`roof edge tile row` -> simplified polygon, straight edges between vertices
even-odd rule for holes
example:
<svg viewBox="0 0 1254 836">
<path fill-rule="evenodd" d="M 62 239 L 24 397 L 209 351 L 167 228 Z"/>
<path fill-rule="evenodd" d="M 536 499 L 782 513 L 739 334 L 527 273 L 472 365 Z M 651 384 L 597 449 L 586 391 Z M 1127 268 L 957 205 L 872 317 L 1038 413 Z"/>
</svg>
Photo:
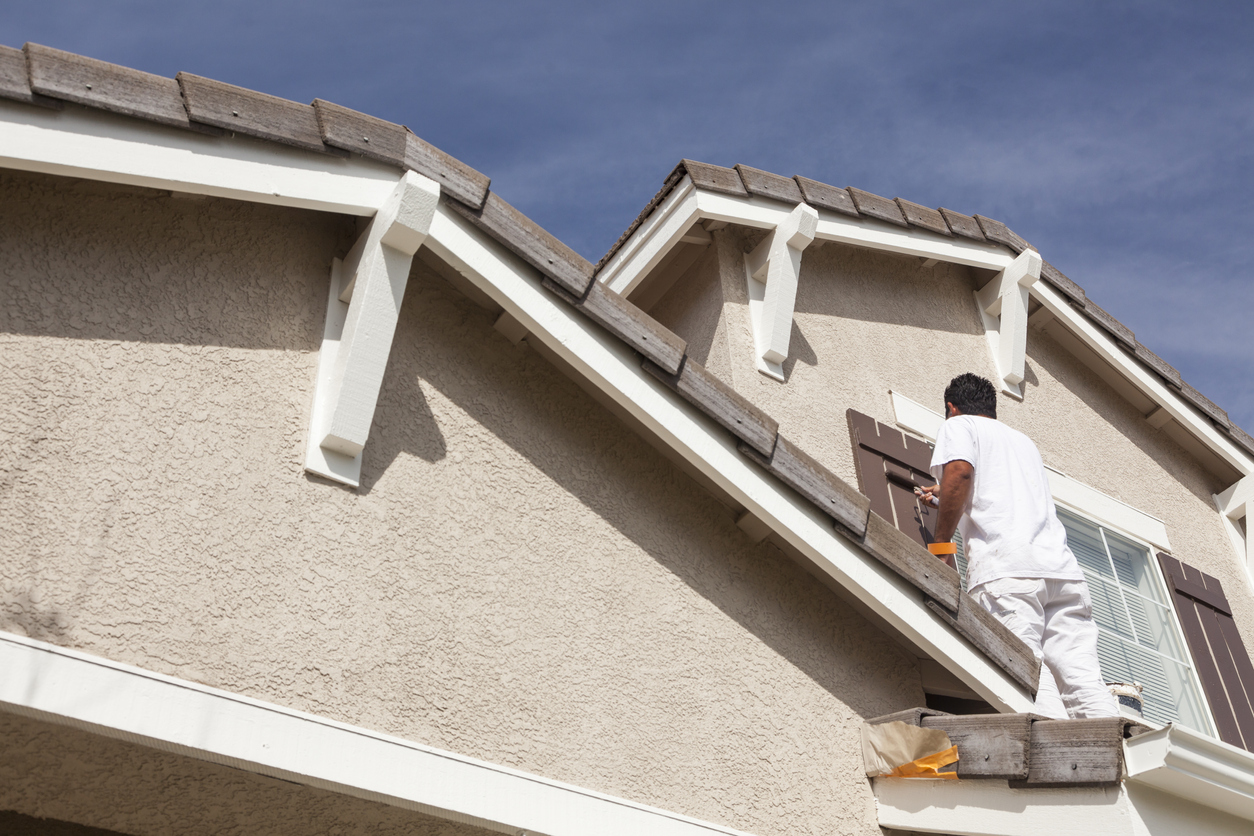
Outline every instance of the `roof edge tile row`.
<svg viewBox="0 0 1254 836">
<path fill-rule="evenodd" d="M 932 209 L 901 198 L 888 199 L 853 187 L 839 188 L 798 175 L 790 178 L 740 164 L 731 168 L 684 159 L 667 176 L 660 190 L 596 265 L 595 271 L 599 273 L 687 175 L 697 189 L 740 197 L 756 196 L 794 205 L 802 203 L 856 218 L 869 218 L 934 234 L 997 244 L 1016 254 L 1037 249 L 1000 221 L 978 214 L 970 216 L 945 208 Z M 1121 347 L 1206 416 L 1239 446 L 1254 456 L 1254 438 L 1231 421 L 1226 412 L 1187 383 L 1176 369 L 1137 340 L 1133 332 L 1090 299 L 1081 287 L 1048 262 L 1043 262 L 1041 278 L 1061 293 L 1077 309 L 1108 334 Z"/>
</svg>

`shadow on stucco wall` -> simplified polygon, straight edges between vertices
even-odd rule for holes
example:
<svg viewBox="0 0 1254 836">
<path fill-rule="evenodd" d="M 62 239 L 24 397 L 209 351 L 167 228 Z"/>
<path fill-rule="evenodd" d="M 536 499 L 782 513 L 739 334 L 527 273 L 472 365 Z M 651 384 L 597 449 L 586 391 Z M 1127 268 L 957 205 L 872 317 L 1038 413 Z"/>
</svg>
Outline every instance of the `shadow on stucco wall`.
<svg viewBox="0 0 1254 836">
<path fill-rule="evenodd" d="M 5 290 L 5 304 L 0 307 L 0 332 L 72 339 L 311 351 L 319 349 L 328 285 L 309 276 L 329 276 L 331 258 L 346 251 L 356 234 L 353 220 L 344 216 L 210 198 L 186 199 L 155 190 L 12 172 L 0 172 L 0 284 Z"/>
<path fill-rule="evenodd" d="M 417 391 L 418 386 L 399 379 L 409 374 L 501 440 L 688 586 L 858 714 L 869 717 L 886 712 L 886 700 L 905 708 L 921 700 L 914 659 L 769 542 L 755 545 L 735 526 L 730 512 L 530 348 L 512 345 L 492 328 L 493 314 L 469 302 L 433 273 L 416 267 L 408 288 L 384 392 Z M 376 426 L 393 427 L 406 449 L 437 449 L 425 427 L 429 414 L 425 399 L 414 417 L 403 397 L 388 396 L 376 412 Z M 395 457 L 395 443 L 387 450 L 370 450 L 362 479 L 373 484 Z"/>
</svg>

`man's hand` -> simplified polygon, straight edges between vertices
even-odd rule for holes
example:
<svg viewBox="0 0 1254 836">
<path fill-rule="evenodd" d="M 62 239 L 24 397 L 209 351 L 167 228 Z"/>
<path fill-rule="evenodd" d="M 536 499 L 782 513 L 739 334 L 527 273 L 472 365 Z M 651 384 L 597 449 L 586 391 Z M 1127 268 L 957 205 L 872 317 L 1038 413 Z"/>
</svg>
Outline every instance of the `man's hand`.
<svg viewBox="0 0 1254 836">
<path fill-rule="evenodd" d="M 939 507 L 940 503 L 940 488 L 939 484 L 922 487 L 915 487 L 914 494 L 926 504 L 935 507 Z"/>
</svg>

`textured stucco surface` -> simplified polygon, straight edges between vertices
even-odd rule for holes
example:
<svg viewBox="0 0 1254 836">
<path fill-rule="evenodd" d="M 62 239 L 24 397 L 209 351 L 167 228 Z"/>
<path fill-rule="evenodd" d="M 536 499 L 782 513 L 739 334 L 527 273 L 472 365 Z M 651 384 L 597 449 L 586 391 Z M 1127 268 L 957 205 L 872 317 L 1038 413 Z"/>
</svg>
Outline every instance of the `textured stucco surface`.
<svg viewBox="0 0 1254 836">
<path fill-rule="evenodd" d="M 494 314 L 471 303 L 421 265 L 411 276 L 358 493 L 303 475 L 300 464 L 331 257 L 350 245 L 354 227 L 345 219 L 223 201 L 185 202 L 157 194 L 0 174 L 0 280 L 7 300 L 0 313 L 0 454 L 0 626 L 4 629 L 761 834 L 878 832 L 857 744 L 861 719 L 922 703 L 915 661 L 770 544 L 751 544 L 721 506 L 525 345 L 515 347 L 491 328 Z"/>
<path fill-rule="evenodd" d="M 655 309 L 655 316 L 673 323 L 682 336 L 700 345 L 723 342 L 731 364 L 711 368 L 780 422 L 781 431 L 853 485 L 857 483 L 845 411 L 851 407 L 891 426 L 895 424 L 890 389 L 941 412 L 943 387 L 954 375 L 968 370 L 993 379 L 995 370 L 972 293 L 983 282 L 964 267 L 944 264 L 922 269 L 921 260 L 833 244 L 805 251 L 785 381 L 783 385 L 755 371 L 742 256 L 762 235 L 730 228 L 714 232 L 713 256 L 720 264 L 717 278 L 708 272 L 686 276 L 693 288 L 674 287 Z M 1248 649 L 1254 650 L 1254 602 L 1248 577 L 1238 561 L 1210 496 L 1229 485 L 1217 480 L 1174 440 L 1148 423 L 1140 412 L 1048 334 L 1029 328 L 1024 400 L 999 396 L 999 418 L 1036 440 L 1046 464 L 1166 522 L 1175 557 L 1221 579 Z M 706 312 L 712 307 L 722 308 L 716 322 Z"/>
<path fill-rule="evenodd" d="M 32 719 L 0 711 L 0 808 L 36 817 L 80 824 L 135 836 L 240 836 L 258 834 L 281 836 L 376 834 L 411 834 L 415 836 L 487 836 L 494 831 L 440 819 L 417 812 L 297 784 Z"/>
</svg>

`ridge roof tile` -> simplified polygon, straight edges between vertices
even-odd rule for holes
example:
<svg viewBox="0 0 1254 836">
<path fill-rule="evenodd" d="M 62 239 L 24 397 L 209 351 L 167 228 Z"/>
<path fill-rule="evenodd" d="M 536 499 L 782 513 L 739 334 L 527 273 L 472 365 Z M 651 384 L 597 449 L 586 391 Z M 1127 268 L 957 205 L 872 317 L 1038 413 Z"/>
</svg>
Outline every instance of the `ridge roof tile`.
<svg viewBox="0 0 1254 836">
<path fill-rule="evenodd" d="M 176 80 L 28 42 L 24 48 L 32 93 L 183 129 L 194 128 L 216 134 L 221 133 L 216 129 L 193 124 L 189 118 Z"/>
<path fill-rule="evenodd" d="M 836 187 L 798 175 L 794 178 L 799 187 L 805 202 L 819 209 L 825 209 L 853 217 L 859 217 L 859 213 L 847 189 Z"/>
<path fill-rule="evenodd" d="M 322 140 L 325 144 L 399 167 L 404 167 L 406 132 L 405 127 L 320 99 L 315 99 L 312 104 Z"/>
<path fill-rule="evenodd" d="M 944 218 L 939 211 L 912 202 L 901 198 L 894 199 L 909 224 L 948 237 L 953 235 Z"/>
<path fill-rule="evenodd" d="M 1037 249 L 1012 231 L 1002 222 L 977 214 L 973 217 L 979 224 L 984 235 L 987 240 L 1007 246 L 1014 251 L 1017 255 L 1028 249 Z"/>
<path fill-rule="evenodd" d="M 695 186 L 712 191 L 740 197 L 748 196 L 748 193 L 739 174 L 735 169 L 684 159 L 680 164 L 692 179 Z"/>
<path fill-rule="evenodd" d="M 1071 300 L 1083 307 L 1086 300 L 1084 290 L 1047 261 L 1042 260 L 1041 277 L 1047 281 Z"/>
<path fill-rule="evenodd" d="M 493 192 L 489 192 L 481 208 L 473 209 L 455 200 L 446 201 L 448 206 L 504 245 L 564 290 L 581 299 L 593 280 L 593 265 Z"/>
<path fill-rule="evenodd" d="M 847 188 L 860 214 L 904 227 L 908 226 L 906 219 L 899 206 L 892 200 L 852 187 Z"/>
<path fill-rule="evenodd" d="M 1231 422 L 1226 412 L 1220 408 L 1192 386 L 1186 382 L 1182 382 L 1181 392 L 1185 399 L 1191 403 L 1213 420 L 1216 424 L 1225 429 L 1231 427 Z"/>
<path fill-rule="evenodd" d="M 0 45 L 0 97 L 16 101 L 57 109 L 62 107 L 61 102 L 35 93 L 31 90 L 27 60 L 23 50 Z"/>
<path fill-rule="evenodd" d="M 975 217 L 965 215 L 942 207 L 937 210 L 942 216 L 953 234 L 983 243 L 986 239 Z"/>
<path fill-rule="evenodd" d="M 323 141 L 314 107 L 181 71 L 176 78 L 183 95 L 189 117 L 195 122 L 300 148 L 340 156 L 348 156 L 347 152 L 326 145 Z"/>
<path fill-rule="evenodd" d="M 424 140 L 406 128 L 404 166 L 438 182 L 445 193 L 475 210 L 483 207 L 488 196 L 490 187 L 490 178 Z"/>
<path fill-rule="evenodd" d="M 1091 319 L 1110 334 L 1131 351 L 1135 352 L 1137 342 L 1132 331 L 1091 300 L 1086 297 L 1084 301 L 1083 311 Z"/>
<path fill-rule="evenodd" d="M 750 194 L 785 202 L 793 205 L 803 202 L 802 194 L 799 186 L 795 180 L 737 163 L 734 168 L 739 175 L 746 190 Z"/>
</svg>

